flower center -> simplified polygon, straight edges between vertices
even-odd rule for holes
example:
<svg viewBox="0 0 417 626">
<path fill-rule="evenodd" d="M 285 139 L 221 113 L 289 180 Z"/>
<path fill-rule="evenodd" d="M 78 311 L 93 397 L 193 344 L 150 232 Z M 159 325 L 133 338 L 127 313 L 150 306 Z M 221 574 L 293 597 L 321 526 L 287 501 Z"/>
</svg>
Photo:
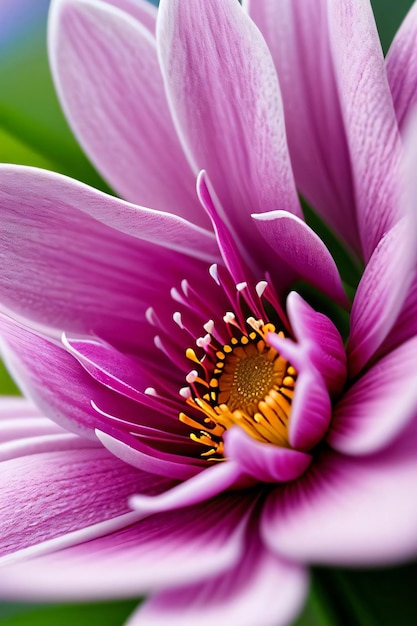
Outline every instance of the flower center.
<svg viewBox="0 0 417 626">
<path fill-rule="evenodd" d="M 201 455 L 212 460 L 221 460 L 224 454 L 223 435 L 225 431 L 235 425 L 239 425 L 250 435 L 257 440 L 288 447 L 288 423 L 296 379 L 296 371 L 277 351 L 267 343 L 266 337 L 269 332 L 275 332 L 275 327 L 271 324 L 265 324 L 261 321 L 250 317 L 247 321 L 248 327 L 247 333 L 232 337 L 228 343 L 215 349 L 212 354 L 209 349 L 203 358 L 199 359 L 191 348 L 187 350 L 187 357 L 199 366 L 200 372 L 193 370 L 187 377 L 191 392 L 187 399 L 187 404 L 194 409 L 195 418 L 181 412 L 180 420 L 193 428 L 190 438 L 209 448 Z"/>
</svg>

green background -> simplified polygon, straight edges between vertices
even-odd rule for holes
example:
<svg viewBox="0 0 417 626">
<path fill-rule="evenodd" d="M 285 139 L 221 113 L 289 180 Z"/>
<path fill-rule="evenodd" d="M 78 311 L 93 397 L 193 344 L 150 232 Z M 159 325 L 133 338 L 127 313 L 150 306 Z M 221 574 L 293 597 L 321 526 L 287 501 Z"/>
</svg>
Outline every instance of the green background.
<svg viewBox="0 0 417 626">
<path fill-rule="evenodd" d="M 89 164 L 74 140 L 60 111 L 49 75 L 45 44 L 47 0 L 34 0 L 38 14 L 29 20 L 23 9 L 21 19 L 15 18 L 12 25 L 4 18 L 5 8 L 0 0 L 0 137 L 0 161 L 27 164 L 51 169 L 74 177 L 106 191 L 106 185 Z M 295 625 L 300 626 L 413 626 L 417 624 L 417 564 L 411 564 L 400 568 L 379 570 L 331 570 L 322 568 L 313 570 L 311 592 L 305 611 Z M 53 626 L 86 625 L 120 626 L 136 606 L 137 601 L 76 605 L 44 605 L 0 604 L 0 623 L 6 626 Z M 373 6 L 383 47 L 386 52 L 398 27 L 411 4 L 411 0 L 373 0 Z M 0 394 L 17 393 L 17 389 L 0 363 Z M 16 5 L 23 4 L 23 0 L 15 0 Z M 1 38 L 2 28 L 6 36 Z"/>
</svg>

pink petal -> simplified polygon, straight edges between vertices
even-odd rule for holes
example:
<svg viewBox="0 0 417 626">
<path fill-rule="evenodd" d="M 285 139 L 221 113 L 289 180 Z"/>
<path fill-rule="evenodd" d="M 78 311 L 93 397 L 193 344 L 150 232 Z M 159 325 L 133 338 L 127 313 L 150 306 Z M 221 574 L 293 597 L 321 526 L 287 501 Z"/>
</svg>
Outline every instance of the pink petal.
<svg viewBox="0 0 417 626">
<path fill-rule="evenodd" d="M 288 156 L 282 108 L 277 78 L 269 52 L 259 32 L 235 0 L 192 1 L 174 2 L 163 0 L 160 5 L 157 26 L 157 38 L 161 66 L 172 114 L 186 153 L 195 172 L 205 169 L 221 204 L 225 209 L 232 228 L 247 250 L 255 251 L 261 265 L 263 252 L 255 235 L 250 215 L 279 208 L 301 216 Z"/>
<path fill-rule="evenodd" d="M 129 14 L 149 30 L 153 35 L 156 27 L 157 8 L 147 0 L 105 0 L 106 3 L 114 6 Z"/>
<path fill-rule="evenodd" d="M 215 623 L 244 626 L 286 626 L 291 623 L 301 609 L 306 596 L 308 579 L 305 570 L 295 565 L 280 560 L 263 548 L 252 532 L 244 556 L 237 566 L 211 580 L 201 584 L 196 583 L 159 593 L 148 600 L 128 621 L 127 626 L 196 626 L 211 626 Z"/>
<path fill-rule="evenodd" d="M 334 410 L 331 429 L 328 440 L 331 446 L 344 454 L 357 455 L 374 453 L 389 443 L 417 413 L 417 388 L 415 384 L 415 366 L 417 354 L 417 337 L 414 337 L 373 365 L 345 394 Z"/>
<path fill-rule="evenodd" d="M 386 70 L 399 126 L 403 131 L 405 122 L 409 113 L 413 110 L 417 102 L 417 80 L 416 76 L 417 64 L 417 50 L 416 46 L 417 26 L 417 5 L 413 4 L 396 35 L 392 43 L 386 58 Z"/>
<path fill-rule="evenodd" d="M 88 0 L 61 0 L 52 5 L 49 23 L 49 51 L 52 71 L 60 100 L 71 125 L 82 146 L 97 168 L 121 196 L 133 202 L 186 217 L 195 223 L 208 225 L 208 221 L 199 207 L 195 192 L 195 181 L 181 148 L 169 113 L 157 57 L 155 39 L 137 19 L 143 15 L 143 9 L 139 6 L 127 13 L 107 4 Z M 122 8 L 129 8 L 129 3 L 124 2 Z"/>
<path fill-rule="evenodd" d="M 411 283 L 415 261 L 415 237 L 414 223 L 404 219 L 383 237 L 373 254 L 366 268 L 356 293 L 351 314 L 351 326 L 348 347 L 348 359 L 349 369 L 352 376 L 356 375 L 373 355 L 387 336 L 394 324 L 401 309 Z"/>
<path fill-rule="evenodd" d="M 403 216 L 397 197 L 396 180 L 401 150 L 398 128 L 385 70 L 383 56 L 370 2 L 366 0 L 341 0 L 337 2 L 327 1 L 330 41 L 337 85 L 339 91 L 342 114 L 348 142 L 357 210 L 358 227 L 365 259 L 369 259 L 382 237 Z"/>
<path fill-rule="evenodd" d="M 417 501 L 413 496 L 417 487 L 417 460 L 415 452 L 417 443 L 417 429 L 415 419 L 412 425 L 395 445 L 385 451 L 367 458 L 350 458 L 328 451 L 321 455 L 306 474 L 298 480 L 274 491 L 267 502 L 264 513 L 262 529 L 264 539 L 269 546 L 279 554 L 296 561 L 340 565 L 386 565 L 403 562 L 413 558 L 417 555 Z"/>
<path fill-rule="evenodd" d="M 0 319 L 0 325 L 2 336 L 2 356 L 17 382 L 28 397 L 32 398 L 46 416 L 52 419 L 68 430 L 74 431 L 85 437 L 95 440 L 94 428 L 103 427 L 103 421 L 91 405 L 91 399 L 99 403 L 104 394 L 99 386 L 87 375 L 74 358 L 58 345 L 9 320 Z"/>
<path fill-rule="evenodd" d="M 407 233 L 398 244 L 402 251 L 397 251 L 397 255 L 402 256 L 397 276 L 391 269 L 395 282 L 393 286 L 394 293 L 398 292 L 398 299 L 401 307 L 394 324 L 391 328 L 380 349 L 381 354 L 391 350 L 417 333 L 417 275 L 415 242 L 417 229 L 416 225 L 417 179 L 415 174 L 417 161 L 417 115 L 415 111 L 410 117 L 404 131 L 404 153 L 402 173 L 402 186 L 403 194 L 401 199 L 409 220 Z M 409 255 L 407 259 L 407 249 Z"/>
<path fill-rule="evenodd" d="M 197 282 L 207 275 L 206 263 L 214 260 L 218 253 L 213 236 L 179 218 L 128 204 L 60 175 L 31 168 L 3 165 L 1 169 L 2 184 L 0 192 L 2 219 L 0 230 L 2 272 L 0 278 L 0 294 L 3 306 L 33 322 L 80 334 L 94 332 L 103 337 L 132 345 L 146 338 L 147 333 L 139 333 L 139 323 L 145 324 L 145 310 L 185 276 Z M 194 255 L 193 248 L 204 262 L 190 261 L 188 254 Z M 134 237 L 114 229 L 132 233 Z"/>
<path fill-rule="evenodd" d="M 0 399 L 0 427 L 9 421 L 13 422 L 22 420 L 29 424 L 31 420 L 35 421 L 36 419 L 40 420 L 44 419 L 38 408 L 29 399 L 19 396 L 7 396 L 3 395 Z M 54 427 L 53 423 L 46 420 L 48 422 Z"/>
<path fill-rule="evenodd" d="M 139 472 L 122 463 L 102 448 L 85 448 L 85 443 L 80 439 L 81 447 L 64 450 L 59 445 L 55 451 L 52 447 L 46 452 L 24 456 L 1 463 L 2 485 L 0 496 L 0 512 L 2 533 L 0 543 L 1 555 L 9 554 L 116 516 L 128 512 L 127 498 L 138 489 L 146 487 L 149 476 Z M 154 484 L 163 484 L 163 479 L 153 479 Z"/>
<path fill-rule="evenodd" d="M 285 263 L 289 264 L 299 278 L 305 280 L 345 308 L 349 306 L 336 265 L 329 251 L 319 237 L 299 218 L 284 211 L 279 210 L 252 216 L 261 233 L 276 253 Z"/>
<path fill-rule="evenodd" d="M 213 577 L 235 565 L 242 553 L 244 533 L 249 515 L 257 498 L 243 497 L 241 493 L 228 495 L 198 506 L 151 517 L 72 547 L 47 554 L 36 556 L 22 562 L 17 561 L 0 568 L 0 581 L 1 595 L 10 599 L 59 600 L 104 599 L 135 596 L 169 586 L 193 583 Z"/>
<path fill-rule="evenodd" d="M 354 251 L 360 252 L 349 152 L 332 61 L 326 12 L 327 1 L 305 0 L 301 3 L 290 0 L 244 0 L 244 5 L 266 39 L 276 66 L 283 99 L 289 148 L 297 186 L 309 202 Z"/>
<path fill-rule="evenodd" d="M 307 199 L 356 253 L 362 248 L 366 261 L 370 257 L 380 238 L 399 218 L 394 186 L 400 151 L 398 129 L 385 71 L 384 61 L 370 3 L 366 0 L 314 1 L 299 3 L 288 0 L 278 3 L 267 0 L 250 0 L 249 11 L 264 33 L 272 52 L 282 89 L 291 156 L 298 186 Z"/>
<path fill-rule="evenodd" d="M 242 473 L 262 482 L 285 482 L 293 480 L 302 474 L 311 463 L 312 457 L 305 453 L 295 450 L 257 441 L 245 433 L 242 428 L 236 427 L 225 433 L 224 437 L 225 443 L 225 456 L 231 461 L 236 463 L 240 466 Z"/>
</svg>

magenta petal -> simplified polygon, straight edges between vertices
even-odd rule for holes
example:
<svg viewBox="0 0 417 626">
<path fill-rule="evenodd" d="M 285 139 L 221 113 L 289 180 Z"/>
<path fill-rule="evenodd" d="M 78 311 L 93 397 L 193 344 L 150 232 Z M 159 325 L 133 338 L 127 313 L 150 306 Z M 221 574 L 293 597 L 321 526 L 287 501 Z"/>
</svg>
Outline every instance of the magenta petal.
<svg viewBox="0 0 417 626">
<path fill-rule="evenodd" d="M 149 599 L 128 621 L 127 626 L 196 626 L 211 626 L 215 624 L 249 626 L 288 626 L 301 610 L 308 588 L 308 577 L 304 568 L 280 560 L 264 548 L 253 533 L 249 538 L 244 555 L 240 562 L 228 571 L 202 584 L 191 584 L 162 592 Z"/>
<path fill-rule="evenodd" d="M 200 280 L 207 275 L 207 263 L 218 259 L 217 246 L 213 235 L 174 216 L 130 205 L 58 174 L 25 167 L 1 165 L 0 207 L 2 214 L 0 229 L 0 257 L 2 268 L 0 279 L 0 293 L 2 305 L 31 321 L 76 334 L 96 332 L 101 337 L 134 345 L 143 338 L 138 325 L 145 322 L 145 310 L 185 276 L 192 280 Z M 189 261 L 194 249 L 204 262 Z M 114 229 L 133 232 L 133 237 Z M 157 261 L 150 266 L 149 258 Z"/>
<path fill-rule="evenodd" d="M 330 393 L 337 394 L 344 385 L 346 377 L 345 357 L 341 337 L 329 318 L 313 310 L 297 293 L 293 292 L 287 298 L 287 309 L 297 342 L 270 332 L 266 340 L 297 370 L 297 379 L 288 428 L 290 445 L 298 450 L 307 451 L 314 447 L 324 436 L 329 426 L 331 418 L 331 406 Z"/>
<path fill-rule="evenodd" d="M 320 238 L 299 218 L 284 211 L 278 210 L 252 216 L 262 235 L 281 259 L 293 269 L 299 278 L 307 281 L 344 307 L 349 306 L 336 265 L 330 253 Z"/>
<path fill-rule="evenodd" d="M 404 219 L 384 236 L 371 257 L 357 290 L 353 304 L 351 315 L 351 330 L 348 345 L 348 358 L 349 370 L 352 376 L 358 373 L 377 350 L 392 328 L 402 307 L 412 280 L 416 254 L 415 249 L 414 224 Z"/>
<path fill-rule="evenodd" d="M 308 468 L 312 459 L 311 455 L 288 448 L 284 448 L 254 440 L 241 428 L 235 427 L 224 434 L 225 446 L 225 455 L 229 460 L 238 464 L 243 473 L 262 482 L 285 482 L 297 478 Z"/>
<path fill-rule="evenodd" d="M 151 473 L 160 476 L 168 476 L 175 480 L 187 480 L 199 473 L 205 467 L 206 462 L 201 459 L 185 458 L 178 454 L 172 454 L 160 452 L 152 449 L 147 445 L 141 441 L 135 440 L 130 436 L 131 441 L 121 441 L 122 437 L 117 438 L 100 431 L 96 429 L 96 434 L 98 438 L 109 451 L 124 462 L 145 472 Z M 123 439 L 129 439 L 129 437 L 124 436 Z"/>
<path fill-rule="evenodd" d="M 409 113 L 413 110 L 417 102 L 417 50 L 416 46 L 417 28 L 417 5 L 413 4 L 396 35 L 392 43 L 386 58 L 386 70 L 399 126 L 403 131 L 405 122 Z"/>
<path fill-rule="evenodd" d="M 297 561 L 337 565 L 385 565 L 411 559 L 417 555 L 417 500 L 412 496 L 417 488 L 416 434 L 406 433 L 400 444 L 390 449 L 368 458 L 352 458 L 329 452 L 322 455 L 301 478 L 271 493 L 263 513 L 262 532 L 265 542 L 279 554 Z"/>
<path fill-rule="evenodd" d="M 345 394 L 334 410 L 331 429 L 328 440 L 332 447 L 345 454 L 356 455 L 373 453 L 388 444 L 417 413 L 417 387 L 415 383 L 415 365 L 417 357 L 417 338 L 414 337 L 374 364 Z"/>
<path fill-rule="evenodd" d="M 332 396 L 337 396 L 342 390 L 345 384 L 347 373 L 345 348 L 341 335 L 330 319 L 323 314 L 316 311 L 296 292 L 291 292 L 287 299 L 287 310 L 292 328 L 300 348 L 322 376 Z"/>
<path fill-rule="evenodd" d="M 285 127 L 277 77 L 269 51 L 260 33 L 235 0 L 198 0 L 179 2 L 163 0 L 160 5 L 157 26 L 157 39 L 162 70 L 172 114 L 185 150 L 195 171 L 206 170 L 221 204 L 225 208 L 234 232 L 243 239 L 247 249 L 257 250 L 257 255 L 262 254 L 256 238 L 252 234 L 253 228 L 250 215 L 279 208 L 301 216 L 299 204 L 292 176 L 285 135 Z"/>
<path fill-rule="evenodd" d="M 144 13 L 138 6 L 131 15 L 108 4 L 85 0 L 62 0 L 52 5 L 49 22 L 49 51 L 52 71 L 63 108 L 79 141 L 97 168 L 122 197 L 133 202 L 186 217 L 195 223 L 208 225 L 208 221 L 199 207 L 195 192 L 195 180 L 181 148 L 169 112 L 157 56 L 155 39 L 137 19 L 137 12 Z"/>
<path fill-rule="evenodd" d="M 240 494 L 229 494 L 198 506 L 151 517 L 77 545 L 28 560 L 0 567 L 0 588 L 2 597 L 41 600 L 60 600 L 105 599 L 136 596 L 170 586 L 192 583 L 216 576 L 234 566 L 241 556 L 243 548 L 243 536 L 249 515 L 256 500 L 252 493 L 250 498 Z"/>
<path fill-rule="evenodd" d="M 286 359 L 297 369 L 297 381 L 293 400 L 288 428 L 289 441 L 292 447 L 304 451 L 308 451 L 321 441 L 328 428 L 331 418 L 331 403 L 328 390 L 321 374 L 314 366 L 309 358 L 308 351 L 308 346 L 302 344 L 298 345 L 290 339 L 284 339 L 272 333 L 268 333 L 268 343 L 276 349 Z"/>
</svg>

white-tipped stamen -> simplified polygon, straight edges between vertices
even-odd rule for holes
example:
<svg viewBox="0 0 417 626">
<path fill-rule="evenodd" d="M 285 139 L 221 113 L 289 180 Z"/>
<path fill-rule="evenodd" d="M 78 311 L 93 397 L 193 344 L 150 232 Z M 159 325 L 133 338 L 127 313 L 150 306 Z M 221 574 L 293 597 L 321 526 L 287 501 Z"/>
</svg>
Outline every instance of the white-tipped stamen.
<svg viewBox="0 0 417 626">
<path fill-rule="evenodd" d="M 176 324 L 183 330 L 184 328 L 182 321 L 181 313 L 179 312 L 175 312 L 173 315 L 173 319 Z"/>
<path fill-rule="evenodd" d="M 261 298 L 264 292 L 268 285 L 268 282 L 263 280 L 263 281 L 258 282 L 256 286 L 256 292 L 259 298 Z"/>
<path fill-rule="evenodd" d="M 212 264 L 209 269 L 209 273 L 210 275 L 217 284 L 218 285 L 220 286 L 220 281 L 218 275 L 218 269 L 217 264 Z"/>
<path fill-rule="evenodd" d="M 208 322 L 203 325 L 204 331 L 205 329 L 207 333 L 212 334 L 214 327 L 214 322 L 213 320 L 209 320 Z"/>
</svg>

